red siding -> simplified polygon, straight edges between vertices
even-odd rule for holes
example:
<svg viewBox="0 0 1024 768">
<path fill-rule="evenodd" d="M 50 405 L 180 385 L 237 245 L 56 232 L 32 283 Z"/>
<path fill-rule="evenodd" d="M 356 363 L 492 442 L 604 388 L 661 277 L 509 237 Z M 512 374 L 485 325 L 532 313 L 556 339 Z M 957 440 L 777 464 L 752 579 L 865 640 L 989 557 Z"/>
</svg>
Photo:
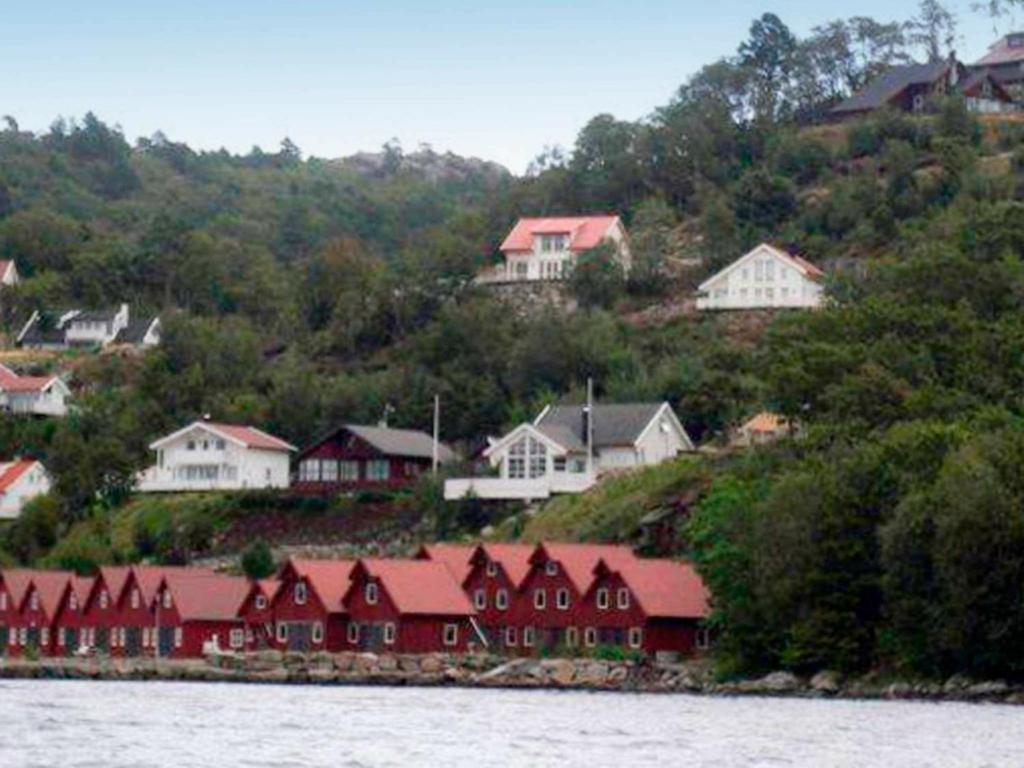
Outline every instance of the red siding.
<svg viewBox="0 0 1024 768">
<path fill-rule="evenodd" d="M 429 458 L 388 456 L 346 430 L 342 430 L 328 439 L 303 451 L 298 458 L 298 464 L 307 459 L 313 459 L 357 462 L 359 466 L 359 479 L 343 481 L 295 481 L 292 486 L 293 490 L 300 495 L 331 495 L 341 492 L 365 489 L 393 489 L 412 486 L 421 475 L 431 469 L 432 462 Z M 367 478 L 367 461 L 387 459 L 389 463 L 389 478 L 385 480 L 371 480 Z"/>
<path fill-rule="evenodd" d="M 346 648 L 347 615 L 341 610 L 328 611 L 308 580 L 297 575 L 290 566 L 284 569 L 281 578 L 281 585 L 272 607 L 275 635 L 279 624 L 287 625 L 288 640 L 282 645 L 275 639 L 275 646 L 283 650 L 340 651 Z M 307 598 L 303 605 L 295 601 L 295 585 L 300 582 L 306 585 Z M 315 623 L 323 627 L 323 640 L 316 643 L 313 639 Z"/>
</svg>

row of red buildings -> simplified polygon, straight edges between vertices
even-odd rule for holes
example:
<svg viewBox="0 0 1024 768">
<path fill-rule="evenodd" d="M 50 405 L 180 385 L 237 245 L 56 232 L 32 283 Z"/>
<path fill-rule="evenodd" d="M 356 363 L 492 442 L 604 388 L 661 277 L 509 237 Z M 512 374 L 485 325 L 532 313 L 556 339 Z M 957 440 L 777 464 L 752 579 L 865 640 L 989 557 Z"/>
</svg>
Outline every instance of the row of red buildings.
<svg viewBox="0 0 1024 768">
<path fill-rule="evenodd" d="M 0 655 L 70 655 L 93 650 L 116 656 L 199 657 L 209 645 L 238 651 L 274 648 L 299 652 L 360 650 L 401 653 L 456 652 L 485 648 L 501 654 L 586 653 L 607 645 L 651 654 L 668 652 L 686 655 L 706 647 L 708 633 L 701 624 L 708 614 L 708 595 L 700 578 L 688 563 L 638 558 L 628 548 L 608 545 L 542 544 L 427 545 L 413 559 L 289 560 L 276 578 L 254 581 L 197 568 L 147 566 L 103 567 L 94 578 L 63 572 L 31 570 L 0 570 Z"/>
</svg>

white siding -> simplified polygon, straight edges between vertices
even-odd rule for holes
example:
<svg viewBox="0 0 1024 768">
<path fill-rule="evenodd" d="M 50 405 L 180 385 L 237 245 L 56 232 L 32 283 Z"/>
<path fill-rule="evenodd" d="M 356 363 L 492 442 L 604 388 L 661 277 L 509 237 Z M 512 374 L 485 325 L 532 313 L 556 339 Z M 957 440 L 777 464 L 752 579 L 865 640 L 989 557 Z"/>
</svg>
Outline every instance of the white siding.
<svg viewBox="0 0 1024 768">
<path fill-rule="evenodd" d="M 0 519 L 13 519 L 19 517 L 26 502 L 37 496 L 48 493 L 51 488 L 51 481 L 48 474 L 41 464 L 37 463 L 14 482 L 8 489 L 0 494 Z"/>
<path fill-rule="evenodd" d="M 794 263 L 780 256 L 772 249 L 761 245 L 701 285 L 701 293 L 697 300 L 697 308 L 701 310 L 734 310 L 768 308 L 811 308 L 820 306 L 823 298 L 823 289 L 820 283 L 807 277 Z"/>
</svg>

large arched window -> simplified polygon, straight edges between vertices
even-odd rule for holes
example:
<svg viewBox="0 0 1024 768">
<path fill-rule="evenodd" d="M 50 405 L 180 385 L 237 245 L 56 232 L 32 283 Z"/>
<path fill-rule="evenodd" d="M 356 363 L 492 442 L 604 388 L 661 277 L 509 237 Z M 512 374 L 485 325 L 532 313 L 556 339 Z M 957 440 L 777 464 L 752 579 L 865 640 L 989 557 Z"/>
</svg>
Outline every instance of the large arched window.
<svg viewBox="0 0 1024 768">
<path fill-rule="evenodd" d="M 510 446 L 508 456 L 508 477 L 512 479 L 536 478 L 543 477 L 547 472 L 547 445 L 530 436 L 523 436 Z"/>
</svg>

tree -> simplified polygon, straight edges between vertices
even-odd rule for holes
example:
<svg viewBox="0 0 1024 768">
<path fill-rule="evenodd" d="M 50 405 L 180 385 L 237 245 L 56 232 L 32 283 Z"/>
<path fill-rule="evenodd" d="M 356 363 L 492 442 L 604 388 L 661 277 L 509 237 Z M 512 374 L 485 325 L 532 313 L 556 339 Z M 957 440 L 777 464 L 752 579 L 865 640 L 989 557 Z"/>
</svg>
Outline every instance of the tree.
<svg viewBox="0 0 1024 768">
<path fill-rule="evenodd" d="M 735 195 L 736 216 L 739 221 L 756 228 L 759 233 L 769 231 L 790 217 L 796 208 L 796 198 L 792 183 L 763 169 L 755 169 L 745 173 L 736 186 Z"/>
<path fill-rule="evenodd" d="M 906 24 L 908 42 L 922 49 L 930 62 L 942 61 L 953 48 L 956 35 L 957 23 L 955 16 L 937 0 L 921 0 L 917 15 Z"/>
<path fill-rule="evenodd" d="M 752 23 L 748 40 L 741 44 L 738 51 L 740 64 L 753 73 L 753 93 L 750 105 L 755 119 L 773 121 L 778 117 L 781 95 L 795 64 L 795 58 L 798 47 L 796 38 L 776 14 L 766 13 Z"/>
<path fill-rule="evenodd" d="M 625 287 L 625 276 L 615 245 L 604 243 L 579 255 L 571 271 L 568 283 L 569 291 L 583 309 L 610 308 L 622 294 Z"/>
<path fill-rule="evenodd" d="M 632 263 L 628 278 L 629 286 L 638 292 L 651 293 L 659 292 L 665 286 L 664 262 L 671 249 L 671 233 L 676 224 L 675 215 L 670 206 L 660 198 L 651 198 L 638 205 L 631 227 L 631 245 Z"/>
<path fill-rule="evenodd" d="M 241 568 L 247 577 L 252 580 L 267 578 L 275 572 L 275 565 L 272 552 L 266 541 L 262 539 L 257 539 L 249 544 L 242 553 L 240 561 Z"/>
</svg>

